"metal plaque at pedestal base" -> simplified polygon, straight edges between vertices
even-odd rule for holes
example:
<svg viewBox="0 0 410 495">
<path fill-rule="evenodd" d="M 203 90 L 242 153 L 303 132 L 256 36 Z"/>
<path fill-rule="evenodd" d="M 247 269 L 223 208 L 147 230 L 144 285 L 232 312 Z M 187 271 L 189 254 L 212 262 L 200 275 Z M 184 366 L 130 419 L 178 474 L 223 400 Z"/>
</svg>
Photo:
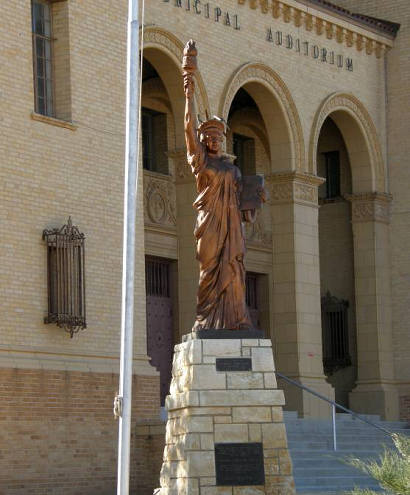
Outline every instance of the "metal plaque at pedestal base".
<svg viewBox="0 0 410 495">
<path fill-rule="evenodd" d="M 241 486 L 264 485 L 265 481 L 263 449 L 262 443 L 215 443 L 215 450 L 216 486 Z"/>
</svg>

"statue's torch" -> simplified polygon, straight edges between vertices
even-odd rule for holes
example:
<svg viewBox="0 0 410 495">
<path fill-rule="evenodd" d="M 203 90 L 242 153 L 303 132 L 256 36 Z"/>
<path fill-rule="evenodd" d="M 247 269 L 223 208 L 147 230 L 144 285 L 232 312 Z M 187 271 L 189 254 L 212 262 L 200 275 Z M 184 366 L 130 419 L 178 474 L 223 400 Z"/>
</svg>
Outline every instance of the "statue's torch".
<svg viewBox="0 0 410 495">
<path fill-rule="evenodd" d="M 194 42 L 191 38 L 187 43 L 184 49 L 183 54 L 182 66 L 183 72 L 183 76 L 192 76 L 196 72 L 197 68 L 197 50 Z"/>
</svg>

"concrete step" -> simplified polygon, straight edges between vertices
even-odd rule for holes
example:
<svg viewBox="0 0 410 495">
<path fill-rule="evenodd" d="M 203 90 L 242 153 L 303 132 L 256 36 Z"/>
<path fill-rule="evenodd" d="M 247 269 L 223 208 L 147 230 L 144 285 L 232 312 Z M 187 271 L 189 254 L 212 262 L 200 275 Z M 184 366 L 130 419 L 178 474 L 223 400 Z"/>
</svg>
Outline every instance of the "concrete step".
<svg viewBox="0 0 410 495">
<path fill-rule="evenodd" d="M 355 454 L 354 452 L 345 451 L 341 452 L 328 449 L 319 451 L 305 450 L 290 449 L 293 461 L 305 460 L 320 461 L 322 460 L 330 462 L 335 461 L 341 462 L 345 458 Z M 360 458 L 378 458 L 379 453 L 383 451 L 377 452 L 373 450 L 362 450 L 360 453 Z"/>
<path fill-rule="evenodd" d="M 357 443 L 355 442 L 341 442 L 338 440 L 336 445 L 337 449 L 337 452 L 343 452 L 345 455 L 348 451 L 353 453 L 360 452 L 371 451 L 374 453 L 379 454 L 383 452 L 384 450 L 382 443 L 362 442 Z M 298 442 L 296 441 L 288 441 L 289 449 L 297 451 L 310 451 L 312 450 L 321 452 L 326 451 L 333 452 L 333 441 L 329 439 L 328 441 L 316 441 L 318 442 L 310 441 L 305 442 L 303 441 Z M 392 445 L 386 444 L 389 449 Z"/>
<path fill-rule="evenodd" d="M 311 487 L 309 488 L 315 487 L 319 488 L 326 487 L 326 489 L 349 489 L 355 486 L 366 488 L 372 488 L 379 487 L 378 483 L 370 477 L 357 475 L 355 476 L 349 476 L 328 475 L 324 476 L 307 476 L 299 477 L 295 482 L 296 488 L 301 487 Z"/>
<path fill-rule="evenodd" d="M 334 465 L 311 467 L 302 467 L 294 466 L 294 474 L 300 479 L 307 477 L 319 477 L 346 476 L 353 477 L 360 476 L 360 472 L 351 466 L 346 465 L 339 463 L 341 465 Z"/>
<path fill-rule="evenodd" d="M 326 469 L 330 468 L 336 470 L 343 469 L 347 466 L 343 462 L 342 456 L 334 457 L 323 455 L 320 457 L 307 456 L 306 458 L 300 457 L 296 457 L 293 462 L 294 469 Z M 361 459 L 372 460 L 376 459 L 374 455 L 370 455 L 366 456 L 361 456 Z M 353 469 L 351 466 L 349 469 Z"/>
<path fill-rule="evenodd" d="M 358 457 L 362 459 L 377 459 L 383 452 L 385 446 L 389 448 L 393 446 L 391 438 L 386 434 L 346 414 L 337 414 L 336 420 L 337 442 L 338 451 L 333 451 L 333 437 L 332 422 L 328 420 L 299 418 L 294 414 L 287 412 L 284 417 L 288 436 L 288 443 L 293 464 L 293 469 L 296 487 L 298 495 L 333 495 L 340 494 L 357 486 L 361 488 L 367 488 L 377 491 L 381 491 L 380 487 L 376 481 L 342 461 L 351 456 Z M 410 435 L 409 424 L 401 422 L 385 422 L 375 415 L 365 415 L 366 419 L 390 431 Z"/>
</svg>

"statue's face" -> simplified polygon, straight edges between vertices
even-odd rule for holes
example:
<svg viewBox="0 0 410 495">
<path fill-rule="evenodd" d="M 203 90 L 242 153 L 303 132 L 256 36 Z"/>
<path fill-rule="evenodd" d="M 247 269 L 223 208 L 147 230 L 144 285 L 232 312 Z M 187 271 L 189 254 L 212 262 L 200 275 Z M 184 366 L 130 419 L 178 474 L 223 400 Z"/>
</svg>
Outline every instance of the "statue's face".
<svg viewBox="0 0 410 495">
<path fill-rule="evenodd" d="M 223 141 L 223 137 L 222 133 L 214 132 L 206 134 L 205 139 L 205 144 L 208 151 L 212 153 L 217 153 L 221 150 L 221 146 Z"/>
</svg>

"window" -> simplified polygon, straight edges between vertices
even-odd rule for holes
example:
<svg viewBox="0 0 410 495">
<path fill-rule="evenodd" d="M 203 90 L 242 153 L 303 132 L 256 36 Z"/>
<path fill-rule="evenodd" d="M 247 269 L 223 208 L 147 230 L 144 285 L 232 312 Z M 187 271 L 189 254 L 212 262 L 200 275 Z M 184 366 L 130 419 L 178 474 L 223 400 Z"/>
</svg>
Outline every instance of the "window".
<svg viewBox="0 0 410 495">
<path fill-rule="evenodd" d="M 351 365 L 351 359 L 349 353 L 348 324 L 348 301 L 336 298 L 327 292 L 326 296 L 322 297 L 321 305 L 322 311 L 322 334 L 323 360 L 324 370 L 326 374 L 331 375 L 337 370 Z"/>
<path fill-rule="evenodd" d="M 236 157 L 235 163 L 241 171 L 242 175 L 253 175 L 256 173 L 255 158 L 255 143 L 254 139 L 235 133 L 233 135 L 233 153 Z"/>
<path fill-rule="evenodd" d="M 43 115 L 54 116 L 53 94 L 52 59 L 52 28 L 51 7 L 50 3 L 44 0 L 32 0 L 32 22 L 33 56 L 34 86 L 35 104 L 35 111 Z"/>
<path fill-rule="evenodd" d="M 146 292 L 147 296 L 170 297 L 170 282 L 169 267 L 170 263 L 167 261 L 163 261 L 159 259 L 152 259 L 148 258 L 146 262 L 145 268 L 146 272 Z"/>
<path fill-rule="evenodd" d="M 335 198 L 340 197 L 340 162 L 339 151 L 333 151 L 331 152 L 324 153 L 325 162 L 326 184 L 325 182 L 326 191 L 326 195 L 325 199 L 331 199 Z"/>
<path fill-rule="evenodd" d="M 32 19 L 33 63 L 34 101 L 35 113 L 69 122 L 71 121 L 71 95 L 69 21 L 68 2 L 61 0 L 32 0 Z"/>
<path fill-rule="evenodd" d="M 144 108 L 143 107 L 141 116 L 142 134 L 143 158 L 143 167 L 147 170 L 165 174 L 168 174 L 168 165 L 166 153 L 167 149 L 167 125 L 166 114 L 157 112 Z"/>
<path fill-rule="evenodd" d="M 71 216 L 63 227 L 50 230 L 44 230 L 43 237 L 47 245 L 47 269 L 48 291 L 48 313 L 43 323 L 53 323 L 67 331 L 71 337 L 81 329 L 86 328 L 85 291 L 84 248 L 85 236 L 72 224 Z"/>
</svg>

